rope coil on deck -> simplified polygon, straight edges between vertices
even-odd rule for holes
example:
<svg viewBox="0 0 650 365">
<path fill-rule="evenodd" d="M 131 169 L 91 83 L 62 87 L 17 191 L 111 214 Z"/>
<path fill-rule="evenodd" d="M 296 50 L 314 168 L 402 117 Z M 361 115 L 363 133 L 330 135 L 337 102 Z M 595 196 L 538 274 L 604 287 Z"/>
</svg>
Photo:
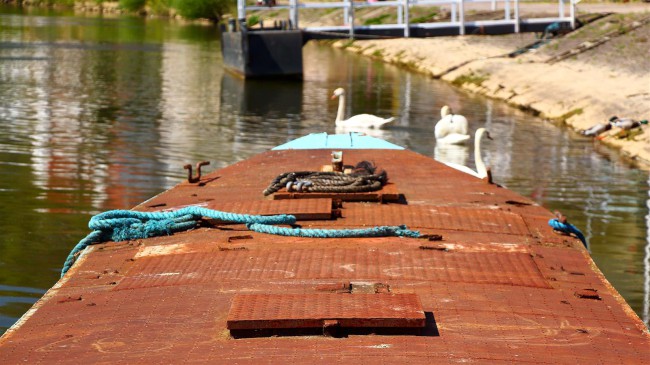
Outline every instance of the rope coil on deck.
<svg viewBox="0 0 650 365">
<path fill-rule="evenodd" d="M 290 228 L 278 227 L 274 225 L 293 225 L 297 222 L 295 216 L 286 214 L 267 216 L 241 214 L 225 212 L 199 207 L 186 207 L 175 211 L 167 212 L 143 212 L 124 210 L 115 210 L 104 212 L 92 217 L 89 222 L 89 228 L 94 230 L 80 241 L 71 251 L 65 261 L 61 273 L 61 278 L 74 265 L 79 254 L 89 245 L 110 241 L 117 242 L 166 235 L 195 228 L 200 220 L 204 217 L 232 223 L 245 223 L 249 229 L 256 232 L 288 236 L 319 238 L 345 238 L 395 236 L 416 238 L 420 236 L 419 231 L 409 231 L 406 226 L 381 226 L 364 229 L 348 229 L 336 230 Z"/>
<path fill-rule="evenodd" d="M 388 179 L 387 174 L 384 170 L 375 174 L 376 168 L 371 162 L 363 161 L 356 165 L 352 173 L 348 174 L 341 172 L 319 172 L 309 171 L 287 172 L 277 176 L 269 186 L 264 190 L 263 194 L 267 196 L 272 194 L 284 187 L 287 191 L 331 193 L 354 193 L 376 191 L 381 189 Z"/>
</svg>

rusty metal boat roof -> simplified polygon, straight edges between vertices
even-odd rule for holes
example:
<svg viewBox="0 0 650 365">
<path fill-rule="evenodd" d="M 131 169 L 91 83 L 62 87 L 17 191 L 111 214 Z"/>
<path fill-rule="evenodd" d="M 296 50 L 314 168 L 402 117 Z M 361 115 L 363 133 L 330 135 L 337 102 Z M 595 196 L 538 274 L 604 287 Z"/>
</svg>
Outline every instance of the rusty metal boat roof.
<svg viewBox="0 0 650 365">
<path fill-rule="evenodd" d="M 196 229 L 158 237 L 88 246 L 69 272 L 0 339 L 0 364 L 124 363 L 218 363 L 231 364 L 290 363 L 294 364 L 335 363 L 511 363 L 554 364 L 563 363 L 642 364 L 650 360 L 650 338 L 647 328 L 604 277 L 578 239 L 556 233 L 546 224 L 553 214 L 532 201 L 495 184 L 467 175 L 425 156 L 407 150 L 346 148 L 342 147 L 346 164 L 369 160 L 388 173 L 388 182 L 380 191 L 355 193 L 304 193 L 280 191 L 265 197 L 262 192 L 277 175 L 290 171 L 319 171 L 330 162 L 331 149 L 275 149 L 203 176 L 197 183 L 184 182 L 133 208 L 137 211 L 151 212 L 198 206 L 230 212 L 257 214 L 295 214 L 301 227 L 333 229 L 402 225 L 421 232 L 424 237 L 321 238 L 285 237 L 249 231 L 245 225 L 211 221 Z"/>
</svg>

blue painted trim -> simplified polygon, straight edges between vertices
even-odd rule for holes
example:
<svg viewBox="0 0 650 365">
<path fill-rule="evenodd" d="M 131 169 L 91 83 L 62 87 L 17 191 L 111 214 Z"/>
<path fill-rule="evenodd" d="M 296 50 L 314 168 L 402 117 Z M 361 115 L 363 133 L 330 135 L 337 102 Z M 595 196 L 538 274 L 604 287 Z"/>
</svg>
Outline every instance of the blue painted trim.
<svg viewBox="0 0 650 365">
<path fill-rule="evenodd" d="M 404 148 L 381 139 L 372 137 L 355 132 L 344 134 L 336 134 L 330 135 L 324 132 L 322 133 L 315 133 L 307 135 L 281 145 L 275 147 L 271 150 L 307 149 L 386 149 L 403 150 Z"/>
</svg>

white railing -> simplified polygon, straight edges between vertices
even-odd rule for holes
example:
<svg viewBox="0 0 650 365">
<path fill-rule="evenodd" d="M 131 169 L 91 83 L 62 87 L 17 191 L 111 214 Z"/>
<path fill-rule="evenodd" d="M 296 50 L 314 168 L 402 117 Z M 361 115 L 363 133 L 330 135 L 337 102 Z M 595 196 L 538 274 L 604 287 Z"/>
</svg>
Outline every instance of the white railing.
<svg viewBox="0 0 650 365">
<path fill-rule="evenodd" d="M 282 4 L 271 6 L 247 5 L 245 0 L 238 0 L 238 19 L 245 19 L 248 11 L 273 11 L 285 9 L 289 11 L 289 18 L 294 28 L 299 28 L 299 9 L 326 9 L 339 8 L 343 10 L 344 25 L 336 26 L 306 27 L 305 31 L 335 32 L 348 31 L 351 38 L 358 29 L 403 29 L 403 37 L 409 37 L 410 29 L 414 27 L 427 29 L 457 27 L 459 35 L 464 35 L 466 26 L 482 26 L 513 25 L 515 33 L 520 33 L 520 24 L 529 24 L 555 22 L 565 22 L 570 24 L 571 28 L 575 29 L 576 4 L 581 0 L 558 0 L 557 17 L 531 17 L 521 18 L 521 8 L 528 5 L 540 7 L 540 3 L 533 4 L 517 0 L 401 0 L 364 2 L 349 0 L 334 2 L 301 2 L 297 0 L 288 0 L 288 4 Z M 368 25 L 355 25 L 355 9 L 366 8 L 369 7 L 395 7 L 397 12 L 397 24 Z M 411 23 L 409 9 L 418 6 L 436 6 L 448 8 L 450 12 L 450 20 L 444 22 L 422 23 Z M 465 21 L 466 8 L 479 3 L 489 3 L 489 10 L 496 11 L 502 4 L 504 14 L 502 19 L 475 21 Z M 565 7 L 569 8 L 569 16 L 565 15 Z M 549 8 L 554 5 L 549 3 Z"/>
</svg>

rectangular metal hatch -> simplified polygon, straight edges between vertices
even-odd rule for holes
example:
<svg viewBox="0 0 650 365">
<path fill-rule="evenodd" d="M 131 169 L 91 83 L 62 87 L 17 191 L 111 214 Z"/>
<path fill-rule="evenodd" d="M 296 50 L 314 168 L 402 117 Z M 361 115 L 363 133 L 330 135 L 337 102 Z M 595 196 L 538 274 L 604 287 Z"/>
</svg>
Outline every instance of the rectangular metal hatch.
<svg viewBox="0 0 650 365">
<path fill-rule="evenodd" d="M 376 330 L 386 329 L 397 330 L 420 330 L 426 326 L 426 318 L 419 297 L 415 294 L 320 294 L 236 294 L 233 299 L 227 321 L 227 327 L 233 335 L 246 331 L 281 330 L 290 334 L 292 330 L 314 329 L 326 334 L 330 328 L 353 329 L 362 328 Z"/>
<path fill-rule="evenodd" d="M 336 218 L 333 207 L 333 202 L 331 198 L 313 198 L 277 201 L 267 200 L 256 200 L 224 201 L 211 199 L 203 201 L 190 195 L 185 188 L 181 188 L 182 194 L 176 194 L 166 193 L 152 199 L 143 207 L 142 211 L 172 211 L 181 209 L 186 207 L 193 206 L 233 213 L 257 215 L 267 215 L 288 214 L 293 215 L 299 220 L 327 220 Z M 190 204 L 184 204 L 181 202 L 190 200 Z"/>
<path fill-rule="evenodd" d="M 347 193 L 327 193 L 313 192 L 305 193 L 281 191 L 277 192 L 272 195 L 273 200 L 300 199 L 319 199 L 326 198 L 343 201 L 354 202 L 396 202 L 402 199 L 403 195 L 398 189 L 396 185 L 392 183 L 388 183 L 379 190 L 369 192 Z"/>
<path fill-rule="evenodd" d="M 257 201 L 252 201 L 230 202 L 224 203 L 210 202 L 206 208 L 219 210 L 228 212 L 244 214 L 263 215 L 289 214 L 293 215 L 299 220 L 327 220 L 335 218 L 333 214 L 333 204 L 332 199 L 326 198 L 321 198 L 317 199 L 286 200 L 278 201 L 269 200 Z"/>
</svg>

